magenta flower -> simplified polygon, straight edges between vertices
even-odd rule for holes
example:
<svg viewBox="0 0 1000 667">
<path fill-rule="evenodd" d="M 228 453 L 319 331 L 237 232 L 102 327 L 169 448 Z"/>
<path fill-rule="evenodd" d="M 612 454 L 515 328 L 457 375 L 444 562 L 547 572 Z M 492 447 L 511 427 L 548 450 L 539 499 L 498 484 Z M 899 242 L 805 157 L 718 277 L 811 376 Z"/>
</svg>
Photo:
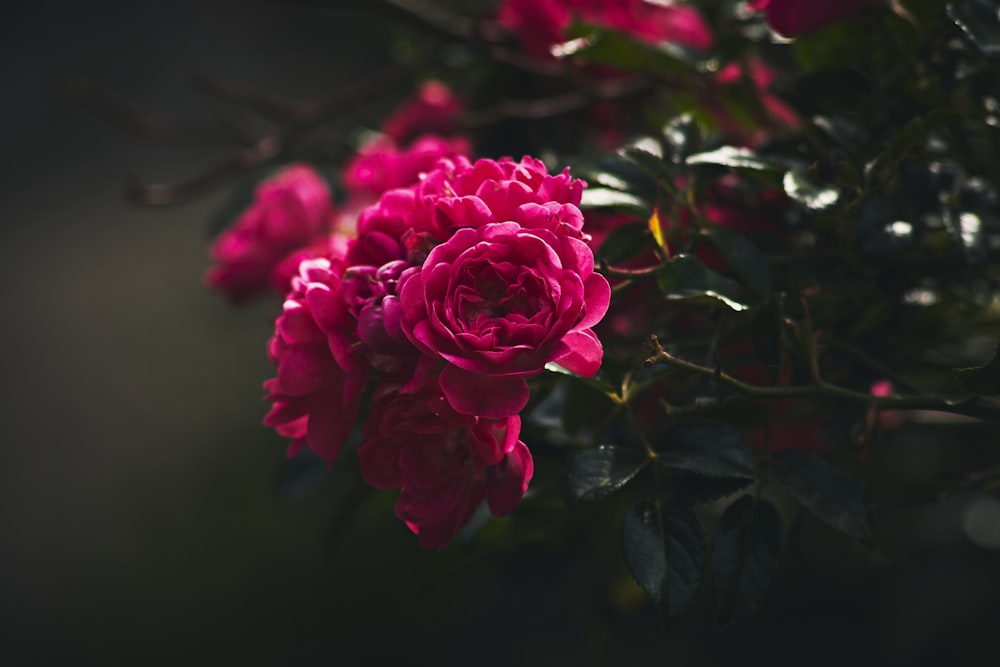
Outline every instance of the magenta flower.
<svg viewBox="0 0 1000 667">
<path fill-rule="evenodd" d="M 211 250 L 211 257 L 217 263 L 204 274 L 207 284 L 224 292 L 231 301 L 238 303 L 272 288 L 282 295 L 288 290 L 287 270 L 274 273 L 288 255 L 306 247 L 330 230 L 333 213 L 330 194 L 324 181 L 308 166 L 296 165 L 287 168 L 257 188 L 254 201 L 233 225 L 219 236 Z"/>
<path fill-rule="evenodd" d="M 400 290 L 403 332 L 422 352 L 448 362 L 440 376 L 441 387 L 451 406 L 460 413 L 499 419 L 519 412 L 526 404 L 530 393 L 525 377 L 540 373 L 548 362 L 555 362 L 581 375 L 592 376 L 600 367 L 604 348 L 590 328 L 603 317 L 610 302 L 610 288 L 606 279 L 594 271 L 593 253 L 584 241 L 543 228 L 525 228 L 512 221 L 460 229 L 446 242 L 432 249 L 421 270 L 403 274 Z"/>
<path fill-rule="evenodd" d="M 408 186 L 417 182 L 421 174 L 433 168 L 440 158 L 467 154 L 470 149 L 469 142 L 463 138 L 444 139 L 433 135 L 424 135 L 405 148 L 399 147 L 390 137 L 380 137 L 362 147 L 358 154 L 347 163 L 343 175 L 344 185 L 353 197 L 366 201 L 372 201 L 388 190 Z"/>
<path fill-rule="evenodd" d="M 263 423 L 275 429 L 281 435 L 292 439 L 288 452 L 291 457 L 307 444 L 318 456 L 332 463 L 355 424 L 361 395 L 368 377 L 368 364 L 353 344 L 356 324 L 340 294 L 343 264 L 323 258 L 303 261 L 298 274 L 292 281 L 292 289 L 275 324 L 275 333 L 268 345 L 268 355 L 277 368 L 277 376 L 263 383 L 272 406 Z"/>
<path fill-rule="evenodd" d="M 520 420 L 516 415 L 497 420 L 459 414 L 450 407 L 436 383 L 432 382 L 416 393 L 401 393 L 393 389 L 379 389 L 363 429 L 364 439 L 358 450 L 362 475 L 367 482 L 379 488 L 401 488 L 401 493 L 396 505 L 396 513 L 419 538 L 420 546 L 442 550 L 466 523 L 484 499 L 491 513 L 496 516 L 508 514 L 518 505 L 532 477 L 533 462 L 527 447 L 519 440 Z"/>
<path fill-rule="evenodd" d="M 526 52 L 539 57 L 551 57 L 551 47 L 565 40 L 565 31 L 571 25 L 572 15 L 568 0 L 505 0 L 498 10 L 497 19 L 500 25 L 517 35 Z"/>
<path fill-rule="evenodd" d="M 775 32 L 787 37 L 793 37 L 847 18 L 857 13 L 866 6 L 876 4 L 882 0 L 750 0 L 749 5 L 754 9 L 764 11 L 768 23 Z"/>
<path fill-rule="evenodd" d="M 550 57 L 552 47 L 568 38 L 566 32 L 575 17 L 583 22 L 626 33 L 641 41 L 652 44 L 665 43 L 675 44 L 701 51 L 711 47 L 713 39 L 710 29 L 698 10 L 684 3 L 664 3 L 645 0 L 505 0 L 498 10 L 497 18 L 499 23 L 518 36 L 526 51 L 540 57 Z"/>
<path fill-rule="evenodd" d="M 401 259 L 418 266 L 436 244 L 446 241 L 458 228 L 485 224 L 489 222 L 513 220 L 529 226 L 538 225 L 559 228 L 559 232 L 583 238 L 583 218 L 578 208 L 585 182 L 570 177 L 567 169 L 556 175 L 550 175 L 541 161 L 526 156 L 518 163 L 507 157 L 496 161 L 483 158 L 473 163 L 461 156 L 450 159 L 443 159 L 413 187 L 387 191 L 377 203 L 362 211 L 358 219 L 358 240 L 348 253 L 349 265 L 379 265 Z"/>
</svg>

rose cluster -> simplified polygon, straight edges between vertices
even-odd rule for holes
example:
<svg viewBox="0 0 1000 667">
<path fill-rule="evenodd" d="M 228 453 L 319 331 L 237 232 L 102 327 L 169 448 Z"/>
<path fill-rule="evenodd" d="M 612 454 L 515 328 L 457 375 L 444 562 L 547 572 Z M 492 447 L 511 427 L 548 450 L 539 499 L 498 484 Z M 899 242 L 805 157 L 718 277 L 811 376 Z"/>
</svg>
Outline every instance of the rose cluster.
<svg viewBox="0 0 1000 667">
<path fill-rule="evenodd" d="M 434 80 L 423 84 L 414 99 L 407 102 L 386 120 L 380 133 L 374 135 L 360 146 L 356 155 L 345 164 L 341 178 L 346 194 L 346 203 L 336 208 L 327 184 L 313 168 L 305 165 L 293 165 L 285 168 L 257 188 L 253 202 L 216 241 L 211 252 L 215 265 L 206 273 L 205 283 L 224 293 L 233 303 L 241 303 L 270 290 L 282 295 L 286 293 L 301 261 L 319 257 L 342 257 L 346 251 L 346 240 L 353 235 L 357 212 L 377 200 L 384 191 L 414 184 L 421 174 L 433 168 L 439 158 L 469 153 L 469 139 L 454 135 L 455 121 L 463 106 L 447 87 Z"/>
<path fill-rule="evenodd" d="M 389 190 L 357 216 L 357 236 L 349 240 L 344 254 L 308 259 L 299 264 L 268 350 L 278 375 L 265 384 L 272 407 L 264 422 L 292 440 L 291 455 L 305 446 L 332 463 L 354 427 L 365 389 L 373 386 L 358 453 L 364 478 L 375 487 L 401 489 L 396 511 L 426 547 L 443 548 L 483 501 L 495 516 L 511 512 L 525 492 L 534 470 L 530 453 L 520 438 L 520 412 L 529 400 L 529 377 L 541 373 L 549 362 L 589 377 L 600 368 L 604 349 L 592 330 L 609 308 L 610 286 L 597 272 L 579 206 L 584 183 L 564 172 L 552 175 L 538 159 L 471 160 L 445 157 L 411 186 Z"/>
<path fill-rule="evenodd" d="M 504 0 L 498 10 L 498 22 L 518 37 L 526 51 L 540 57 L 549 57 L 553 46 L 567 40 L 567 32 L 575 19 L 608 29 L 623 32 L 642 42 L 675 44 L 700 51 L 710 48 L 713 42 L 713 36 L 704 18 L 696 8 L 684 3 L 664 3 L 645 0 Z"/>
</svg>

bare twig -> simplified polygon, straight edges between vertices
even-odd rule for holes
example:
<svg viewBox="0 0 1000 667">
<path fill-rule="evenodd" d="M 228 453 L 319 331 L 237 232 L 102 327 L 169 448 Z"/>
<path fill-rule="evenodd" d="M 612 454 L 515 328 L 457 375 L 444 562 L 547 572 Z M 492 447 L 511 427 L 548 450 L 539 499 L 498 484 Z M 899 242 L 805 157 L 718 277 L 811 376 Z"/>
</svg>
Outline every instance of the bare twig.
<svg viewBox="0 0 1000 667">
<path fill-rule="evenodd" d="M 71 99 L 89 107 L 99 114 L 137 137 L 156 141 L 204 143 L 226 143 L 228 139 L 224 128 L 220 123 L 209 121 L 170 118 L 147 111 L 112 94 L 102 86 L 95 82 L 85 78 L 79 78 L 69 82 L 66 89 Z"/>
<path fill-rule="evenodd" d="M 981 397 L 970 396 L 957 400 L 920 396 L 874 396 L 868 393 L 853 390 L 828 383 L 808 385 L 769 387 L 751 385 L 716 369 L 703 366 L 677 358 L 665 351 L 655 336 L 651 336 L 649 341 L 654 353 L 645 363 L 649 364 L 664 363 L 712 379 L 748 397 L 769 400 L 789 398 L 831 398 L 868 405 L 880 409 L 911 410 L 925 410 L 942 412 L 995 421 L 1000 420 L 1000 405 L 985 402 Z"/>
</svg>

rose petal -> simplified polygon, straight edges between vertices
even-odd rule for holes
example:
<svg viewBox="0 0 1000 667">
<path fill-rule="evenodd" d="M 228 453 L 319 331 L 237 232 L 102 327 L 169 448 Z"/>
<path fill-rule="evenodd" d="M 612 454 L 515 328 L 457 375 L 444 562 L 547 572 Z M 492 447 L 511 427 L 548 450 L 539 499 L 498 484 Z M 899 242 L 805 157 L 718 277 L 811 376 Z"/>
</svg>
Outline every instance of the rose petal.
<svg viewBox="0 0 1000 667">
<path fill-rule="evenodd" d="M 603 347 L 596 335 L 591 329 L 568 333 L 562 340 L 570 347 L 569 353 L 555 360 L 558 364 L 571 371 L 585 377 L 592 377 L 600 368 L 603 356 Z"/>
<path fill-rule="evenodd" d="M 522 442 L 518 440 L 513 449 L 500 463 L 486 469 L 486 499 L 490 512 L 495 516 L 503 516 L 513 511 L 518 505 L 527 489 L 533 474 L 533 460 L 527 446 Z"/>
<path fill-rule="evenodd" d="M 442 372 L 439 380 L 441 388 L 450 405 L 459 413 L 493 419 L 500 419 L 519 413 L 527 403 L 531 395 L 526 380 L 519 377 L 490 377 L 468 372 L 449 364 Z"/>
</svg>

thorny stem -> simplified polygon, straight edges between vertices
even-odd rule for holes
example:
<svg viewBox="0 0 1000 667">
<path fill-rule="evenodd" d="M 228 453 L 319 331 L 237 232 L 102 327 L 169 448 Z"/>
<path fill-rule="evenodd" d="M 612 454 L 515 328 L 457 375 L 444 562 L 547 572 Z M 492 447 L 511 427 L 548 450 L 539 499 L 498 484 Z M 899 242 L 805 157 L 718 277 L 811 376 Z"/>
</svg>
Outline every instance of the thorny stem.
<svg viewBox="0 0 1000 667">
<path fill-rule="evenodd" d="M 1000 406 L 985 402 L 980 397 L 970 396 L 957 400 L 918 396 L 874 396 L 868 393 L 853 390 L 828 383 L 820 384 L 778 387 L 762 387 L 749 384 L 720 371 L 677 358 L 664 350 L 655 336 L 651 336 L 649 342 L 654 354 L 646 360 L 646 364 L 664 363 L 717 381 L 748 397 L 769 400 L 788 398 L 801 398 L 822 397 L 838 399 L 872 406 L 881 409 L 907 409 L 936 411 L 988 420 L 1000 420 Z"/>
</svg>

